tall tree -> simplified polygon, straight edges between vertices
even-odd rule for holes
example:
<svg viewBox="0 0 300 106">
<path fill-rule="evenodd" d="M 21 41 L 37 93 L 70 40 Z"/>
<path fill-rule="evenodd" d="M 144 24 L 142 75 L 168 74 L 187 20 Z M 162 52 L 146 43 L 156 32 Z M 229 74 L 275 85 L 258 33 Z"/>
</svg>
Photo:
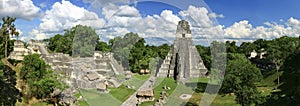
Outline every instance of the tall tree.
<svg viewBox="0 0 300 106">
<path fill-rule="evenodd" d="M 67 30 L 66 29 L 64 35 L 62 35 L 58 34 L 45 41 L 48 41 L 48 45 L 47 46 L 51 51 L 64 53 L 69 54 L 73 56 L 81 56 L 83 57 L 92 56 L 95 49 L 96 45 L 99 40 L 99 38 L 95 31 L 95 30 L 88 26 L 78 25 L 77 25 Z"/>
<path fill-rule="evenodd" d="M 227 54 L 233 59 L 227 61 L 227 67 L 226 71 L 225 76 L 221 90 L 221 93 L 226 94 L 231 93 L 235 93 L 236 97 L 235 101 L 243 106 L 254 104 L 259 104 L 263 102 L 263 101 L 262 97 L 260 93 L 257 89 L 255 83 L 260 81 L 262 78 L 262 74 L 261 74 L 259 69 L 254 66 L 244 55 L 240 54 Z"/>
<path fill-rule="evenodd" d="M 171 48 L 171 46 L 167 44 L 163 44 L 157 47 L 158 51 L 157 49 L 158 53 L 158 54 L 161 59 L 165 59 L 165 58 L 170 50 Z"/>
<path fill-rule="evenodd" d="M 61 89 L 64 87 L 63 86 L 57 79 L 56 75 L 51 70 L 47 70 L 47 66 L 45 62 L 40 58 L 40 55 L 36 54 L 32 54 L 34 55 L 29 55 L 25 56 L 23 61 L 22 62 L 23 66 L 21 69 L 19 74 L 21 79 L 25 81 L 25 82 L 28 86 L 28 91 L 23 91 L 23 93 L 25 97 L 26 100 L 30 99 L 32 97 L 41 98 L 39 99 L 48 98 L 50 94 L 51 93 L 56 89 Z"/>
<path fill-rule="evenodd" d="M 281 89 L 281 90 L 280 94 L 285 96 L 281 96 L 279 97 L 284 97 L 283 101 L 285 101 L 281 103 L 287 103 L 285 104 L 291 105 L 300 104 L 300 67 L 300 53 L 295 53 L 288 57 L 280 70 L 284 71 L 283 72 L 282 76 L 281 76 L 283 84 L 278 88 Z"/>
<path fill-rule="evenodd" d="M 298 45 L 298 40 L 299 39 L 290 37 L 284 36 L 279 38 L 278 38 L 268 42 L 266 45 L 267 45 L 266 50 L 267 51 L 266 58 L 268 60 L 274 64 L 274 69 L 276 70 L 277 78 L 277 85 L 281 84 L 280 83 L 280 76 L 282 72 L 279 72 L 280 67 L 282 66 L 288 56 L 292 54 L 296 49 Z"/>
<path fill-rule="evenodd" d="M 111 51 L 111 48 L 106 42 L 98 41 L 97 42 L 95 50 L 100 51 L 107 52 Z"/>
<path fill-rule="evenodd" d="M 59 34 L 56 34 L 56 35 L 46 40 L 48 43 L 47 48 L 48 46 L 48 49 L 52 51 L 57 52 L 62 51 L 58 49 L 63 49 L 58 47 L 60 45 L 64 45 L 64 43 L 60 43 L 62 38 L 63 38 L 63 36 Z"/>
<path fill-rule="evenodd" d="M 5 41 L 5 57 L 9 56 L 8 55 L 8 51 L 10 36 L 17 36 L 17 37 L 19 36 L 19 32 L 17 31 L 15 27 L 14 22 L 17 19 L 12 17 L 6 16 L 8 17 L 3 17 L 2 20 L 3 23 L 1 25 L 1 37 L 3 37 Z"/>
<path fill-rule="evenodd" d="M 125 69 L 130 70 L 129 65 L 130 52 L 132 48 L 137 41 L 141 39 L 138 35 L 137 33 L 133 33 L 131 32 L 126 34 L 125 33 L 124 37 L 116 37 L 108 42 L 110 43 L 108 44 L 112 45 L 112 50 L 111 50 L 114 55 L 113 55 L 114 57 Z"/>
<path fill-rule="evenodd" d="M 231 41 L 226 41 L 227 53 L 237 53 L 238 51 L 238 46 L 236 46 L 236 42 L 235 41 L 229 42 Z"/>
<path fill-rule="evenodd" d="M 196 45 L 196 47 L 201 57 L 201 59 L 202 59 L 205 66 L 208 70 L 210 70 L 211 64 L 211 54 L 210 47 L 200 46 L 202 45 Z"/>
<path fill-rule="evenodd" d="M 74 31 L 75 29 L 75 34 L 73 42 L 73 47 L 72 54 L 73 56 L 88 57 L 93 56 L 95 49 L 97 41 L 99 41 L 99 37 L 96 33 L 94 29 L 93 30 L 90 26 L 76 25 Z"/>
<path fill-rule="evenodd" d="M 145 40 L 143 38 L 139 40 L 138 39 L 137 43 L 134 44 L 130 52 L 129 61 L 130 69 L 134 72 L 139 72 L 139 70 L 143 69 L 148 68 L 147 65 L 148 65 L 146 61 L 147 61 L 146 52 L 147 52 L 146 49 L 145 44 L 144 46 Z"/>
</svg>

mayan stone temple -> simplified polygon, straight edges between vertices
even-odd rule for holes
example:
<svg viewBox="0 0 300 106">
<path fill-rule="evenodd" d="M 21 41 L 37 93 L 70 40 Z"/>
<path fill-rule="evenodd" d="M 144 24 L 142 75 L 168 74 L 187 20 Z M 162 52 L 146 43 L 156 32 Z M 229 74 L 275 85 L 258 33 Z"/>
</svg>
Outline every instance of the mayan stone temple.
<svg viewBox="0 0 300 106">
<path fill-rule="evenodd" d="M 204 77 L 207 72 L 207 70 L 203 63 L 203 62 L 193 42 L 189 23 L 187 21 L 183 20 L 179 22 L 177 28 L 176 34 L 176 38 L 172 47 L 165 58 L 158 71 L 156 75 L 158 77 L 173 77 L 177 82 L 180 81 L 180 82 L 188 80 L 191 78 L 195 78 Z"/>
</svg>

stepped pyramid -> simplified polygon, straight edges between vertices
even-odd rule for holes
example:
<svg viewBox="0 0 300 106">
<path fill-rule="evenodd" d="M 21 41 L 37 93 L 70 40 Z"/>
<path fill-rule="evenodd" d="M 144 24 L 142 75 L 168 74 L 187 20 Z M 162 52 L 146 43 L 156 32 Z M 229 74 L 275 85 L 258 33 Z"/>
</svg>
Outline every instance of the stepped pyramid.
<svg viewBox="0 0 300 106">
<path fill-rule="evenodd" d="M 172 77 L 177 81 L 183 81 L 188 80 L 191 78 L 195 78 L 204 77 L 207 72 L 207 70 L 203 63 L 203 62 L 193 42 L 189 23 L 187 21 L 183 20 L 179 22 L 177 28 L 176 34 L 176 38 L 172 47 L 168 53 L 156 74 L 157 77 Z"/>
</svg>

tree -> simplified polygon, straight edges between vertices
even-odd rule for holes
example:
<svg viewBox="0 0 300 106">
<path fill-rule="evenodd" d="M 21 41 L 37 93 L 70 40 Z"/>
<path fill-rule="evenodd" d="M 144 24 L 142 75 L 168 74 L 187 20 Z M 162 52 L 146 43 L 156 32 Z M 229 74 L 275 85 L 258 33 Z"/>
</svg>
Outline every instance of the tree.
<svg viewBox="0 0 300 106">
<path fill-rule="evenodd" d="M 288 57 L 280 70 L 284 71 L 281 77 L 283 83 L 280 87 L 279 85 L 279 89 L 281 89 L 280 95 L 285 95 L 282 103 L 285 103 L 291 105 L 300 104 L 300 68 L 300 53 L 296 53 Z"/>
<path fill-rule="evenodd" d="M 236 46 L 236 42 L 235 41 L 229 42 L 231 41 L 226 41 L 227 53 L 237 53 L 238 51 L 238 46 Z"/>
<path fill-rule="evenodd" d="M 47 70 L 47 66 L 48 67 L 44 61 L 40 58 L 40 55 L 36 54 L 32 54 L 34 55 L 29 55 L 25 56 L 23 61 L 22 62 L 23 66 L 21 69 L 19 74 L 22 81 L 23 80 L 28 85 L 28 89 L 25 87 L 28 91 L 23 91 L 24 96 L 25 94 L 25 99 L 30 99 L 31 97 L 35 97 L 41 99 L 45 98 L 49 98 L 51 93 L 56 89 L 63 89 L 63 85 L 58 81 L 56 76 L 55 75 L 52 70 Z"/>
<path fill-rule="evenodd" d="M 242 53 L 246 55 L 247 57 L 251 55 L 249 54 L 254 50 L 258 51 L 257 50 L 257 48 L 255 44 L 250 42 L 243 42 L 238 49 L 240 54 L 241 53 Z"/>
<path fill-rule="evenodd" d="M 14 71 L 9 67 L 5 65 L 0 61 L 0 96 L 0 105 L 3 106 L 14 106 L 17 101 L 21 102 L 21 96 L 22 96 L 20 92 L 16 87 L 16 72 Z"/>
<path fill-rule="evenodd" d="M 97 42 L 95 50 L 98 51 L 108 52 L 111 51 L 111 48 L 106 42 L 98 41 Z"/>
<path fill-rule="evenodd" d="M 266 55 L 266 60 L 271 61 L 269 62 L 273 63 L 274 67 L 276 71 L 277 77 L 277 85 L 281 84 L 280 83 L 280 78 L 281 72 L 279 72 L 280 67 L 282 66 L 288 56 L 292 54 L 296 50 L 298 43 L 297 45 L 298 40 L 297 38 L 287 37 L 288 36 L 284 36 L 279 38 L 278 38 L 274 40 L 270 41 L 266 45 L 267 49 L 266 47 L 267 54 Z"/>
<path fill-rule="evenodd" d="M 235 101 L 243 106 L 248 105 L 255 104 L 259 104 L 263 102 L 263 99 L 260 93 L 257 89 L 255 83 L 260 81 L 262 78 L 262 74 L 261 74 L 259 69 L 254 66 L 244 55 L 238 54 L 229 54 L 232 59 L 227 61 L 227 67 L 226 71 L 225 76 L 221 90 L 221 93 L 224 94 L 235 93 L 236 97 Z"/>
<path fill-rule="evenodd" d="M 48 45 L 47 46 L 51 51 L 64 53 L 69 54 L 73 56 L 89 57 L 93 55 L 94 52 L 97 45 L 99 41 L 99 38 L 95 31 L 95 30 L 88 26 L 78 25 L 77 25 L 67 30 L 66 29 L 64 35 L 62 35 L 58 34 L 45 41 L 48 41 Z"/>
<path fill-rule="evenodd" d="M 220 85 L 224 78 L 224 73 L 225 73 L 227 58 L 226 60 L 227 55 L 226 51 L 226 47 L 225 43 L 216 41 L 213 41 L 210 46 L 211 56 L 211 64 L 213 64 L 210 68 L 210 72 L 209 74 L 210 78 L 209 80 L 215 85 L 221 86 Z"/>
<path fill-rule="evenodd" d="M 57 52 L 64 51 L 59 49 L 63 49 L 64 48 L 59 48 L 60 44 L 62 46 L 63 44 L 64 46 L 66 42 L 63 43 L 62 41 L 61 43 L 63 36 L 59 34 L 54 35 L 56 36 L 50 38 L 47 40 L 45 40 L 49 42 L 48 43 L 47 48 L 52 51 Z"/>
<path fill-rule="evenodd" d="M 97 41 L 99 41 L 99 38 L 94 29 L 93 30 L 90 26 L 76 25 L 74 31 L 75 29 L 75 34 L 73 42 L 73 48 L 72 55 L 75 56 L 86 57 L 90 57 L 94 55 L 94 53 Z"/>
<path fill-rule="evenodd" d="M 158 54 L 161 59 L 165 59 L 165 58 L 170 50 L 171 48 L 171 46 L 167 44 L 164 44 L 159 46 L 158 45 L 157 50 Z"/>
<path fill-rule="evenodd" d="M 148 64 L 147 63 L 147 59 L 149 55 L 147 57 L 146 53 L 147 53 L 145 45 L 144 46 L 145 40 L 143 38 L 139 40 L 138 39 L 137 43 L 134 44 L 130 52 L 129 61 L 130 69 L 133 70 L 131 71 L 137 73 L 138 72 L 142 69 L 146 69 Z"/>
<path fill-rule="evenodd" d="M 17 31 L 15 27 L 14 22 L 17 19 L 12 17 L 6 16 L 8 17 L 3 17 L 2 20 L 3 23 L 1 24 L 0 22 L 1 28 L 1 36 L 5 42 L 5 57 L 9 56 L 8 55 L 8 50 L 10 37 L 11 35 L 13 36 L 17 36 L 17 37 L 19 36 L 19 32 Z"/>
<path fill-rule="evenodd" d="M 130 52 L 136 42 L 141 39 L 138 35 L 137 33 L 133 33 L 132 32 L 125 34 L 124 37 L 116 37 L 113 39 L 109 41 L 109 45 L 113 45 L 111 46 L 112 48 L 111 52 L 114 53 L 114 57 L 125 69 L 130 70 L 130 66 L 129 61 Z"/>
<path fill-rule="evenodd" d="M 210 70 L 211 64 L 211 54 L 210 47 L 200 46 L 202 45 L 196 45 L 196 47 L 201 57 L 201 59 L 202 59 L 205 66 L 208 70 Z"/>
</svg>

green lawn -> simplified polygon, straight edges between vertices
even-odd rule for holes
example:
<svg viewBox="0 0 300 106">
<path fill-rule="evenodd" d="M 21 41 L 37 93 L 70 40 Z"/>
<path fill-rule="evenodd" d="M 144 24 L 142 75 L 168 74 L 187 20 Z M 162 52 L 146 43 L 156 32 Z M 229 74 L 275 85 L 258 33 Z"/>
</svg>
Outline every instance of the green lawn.
<svg viewBox="0 0 300 106">
<path fill-rule="evenodd" d="M 134 74 L 133 76 L 141 80 L 147 80 L 150 76 L 150 74 L 146 75 L 144 75 Z"/>
<path fill-rule="evenodd" d="M 101 105 L 110 106 L 117 106 L 123 104 L 121 103 L 125 101 L 137 90 L 125 88 L 125 85 L 121 85 L 120 87 L 116 88 L 109 88 L 109 92 L 108 94 L 104 94 L 100 93 L 95 89 L 89 90 L 80 90 L 83 97 L 87 99 L 87 103 L 92 106 L 95 106 L 101 103 Z M 128 81 L 125 82 L 125 84 L 129 84 L 132 86 L 138 87 L 136 89 L 146 81 L 150 76 L 148 74 L 147 76 L 143 75 L 133 75 L 132 79 Z M 86 106 L 86 104 L 82 102 L 80 102 L 80 105 Z M 80 94 L 76 94 L 75 96 L 77 97 L 78 95 L 78 98 Z"/>
<path fill-rule="evenodd" d="M 80 106 L 89 106 L 89 104 L 85 101 L 77 101 L 77 105 Z"/>
<path fill-rule="evenodd" d="M 217 95 L 213 101 L 211 105 L 212 106 L 237 106 L 239 105 L 234 102 L 235 96 L 233 95 L 228 95 L 224 96 L 220 95 Z M 205 91 L 206 85 L 209 81 L 209 79 L 207 78 L 199 78 L 198 80 L 198 84 L 202 84 L 203 88 L 202 87 L 203 91 L 203 92 L 197 93 L 196 92 L 192 93 L 192 96 L 187 102 L 194 104 L 195 104 L 199 105 L 202 97 L 203 97 L 204 93 L 202 93 Z M 193 80 L 194 82 L 196 81 L 194 80 Z M 200 86 L 202 85 L 197 85 Z M 211 82 L 213 82 L 212 80 Z"/>
<path fill-rule="evenodd" d="M 155 97 L 156 99 L 159 98 L 160 94 L 158 94 L 162 91 L 162 87 L 166 85 L 172 88 L 170 89 L 172 90 L 167 91 L 168 94 L 172 94 L 170 95 L 169 95 L 167 103 L 164 105 L 168 106 L 172 106 L 179 105 L 183 103 L 190 102 L 190 103 L 199 104 L 202 96 L 203 96 L 203 93 L 194 93 L 193 88 L 195 88 L 196 85 L 191 84 L 193 85 L 188 86 L 180 84 L 178 86 L 172 78 L 158 78 L 157 77 L 156 82 L 154 85 L 156 86 L 154 90 Z M 217 95 L 211 105 L 214 106 L 239 106 L 239 105 L 235 103 L 234 98 L 235 100 L 235 96 L 233 95 L 227 95 L 223 97 L 221 95 Z M 189 81 L 187 82 L 192 83 L 198 82 L 201 83 L 207 83 L 209 79 L 205 78 L 200 78 L 196 79 L 192 79 Z M 192 98 L 188 100 L 183 100 L 178 97 L 183 94 L 192 94 Z M 151 106 L 156 102 L 154 101 L 152 102 L 144 102 L 140 105 L 143 106 Z"/>
<path fill-rule="evenodd" d="M 124 82 L 123 85 L 129 85 L 135 87 L 132 89 L 137 89 L 151 76 L 149 75 L 143 75 L 135 74 L 131 76 L 133 77 L 129 80 Z"/>
<path fill-rule="evenodd" d="M 205 84 L 209 81 L 208 80 L 207 78 L 195 78 L 197 79 L 192 79 L 188 81 L 187 80 L 185 84 L 178 84 L 176 88 L 173 92 L 168 98 L 168 100 L 166 104 L 164 105 L 167 106 L 173 106 L 179 104 L 184 104 L 190 100 L 184 100 L 180 98 L 181 95 L 186 94 L 193 95 L 194 91 L 195 93 L 194 89 L 198 86 L 200 85 L 198 84 Z M 205 88 L 204 89 L 205 91 Z"/>
<path fill-rule="evenodd" d="M 119 86 L 121 87 L 116 88 L 112 88 L 108 89 L 111 91 L 107 94 L 104 94 L 100 93 L 95 89 L 85 90 L 81 89 L 80 92 L 83 97 L 87 100 L 86 103 L 83 101 L 78 102 L 78 105 L 81 106 L 88 106 L 88 105 L 92 106 L 96 106 L 100 104 L 104 106 L 118 106 L 120 105 L 129 97 L 135 92 L 135 90 L 126 88 L 124 85 Z M 81 94 L 76 94 L 77 96 Z"/>
<path fill-rule="evenodd" d="M 89 105 L 86 101 L 80 100 L 81 101 L 77 101 L 76 104 L 76 105 L 81 106 L 89 106 Z M 79 92 L 78 93 L 74 95 L 77 99 L 81 96 L 83 95 Z"/>
<path fill-rule="evenodd" d="M 155 102 L 158 98 L 159 100 L 160 94 L 164 86 L 170 87 L 172 89 L 165 91 L 168 93 L 166 94 L 171 94 L 175 89 L 177 86 L 177 85 L 173 79 L 171 78 L 164 78 L 162 82 L 155 82 L 154 86 L 155 85 L 159 85 L 155 87 L 154 90 L 155 101 L 149 102 L 144 102 L 140 105 L 143 106 L 152 106 Z M 160 80 L 159 78 L 158 80 Z"/>
<path fill-rule="evenodd" d="M 263 86 L 261 87 L 270 86 L 275 86 L 274 80 L 275 81 L 277 79 L 278 73 L 273 73 L 275 74 L 271 74 L 265 77 L 261 82 L 257 83 L 257 86 Z"/>
<path fill-rule="evenodd" d="M 99 93 L 96 89 L 86 90 L 81 89 L 80 91 L 82 95 L 87 101 L 87 103 L 91 106 L 98 106 L 100 104 L 104 106 L 118 106 L 122 104 L 123 103 L 111 95 L 109 94 L 103 94 Z M 85 106 L 85 105 L 86 104 L 82 105 Z"/>
<path fill-rule="evenodd" d="M 188 82 L 197 82 L 206 83 L 210 80 L 207 78 L 193 78 Z"/>
<path fill-rule="evenodd" d="M 223 97 L 224 96 L 219 95 L 218 94 L 212 103 L 211 106 L 239 106 L 239 104 L 236 104 L 234 100 L 235 98 L 235 96 L 233 95 L 227 95 Z M 194 93 L 192 97 L 189 101 L 191 103 L 199 105 L 202 97 L 203 95 L 203 93 Z"/>
<path fill-rule="evenodd" d="M 117 99 L 122 102 L 126 101 L 135 91 L 136 90 L 126 88 L 124 85 L 119 86 L 121 87 L 115 88 L 110 88 L 110 94 Z"/>
</svg>

